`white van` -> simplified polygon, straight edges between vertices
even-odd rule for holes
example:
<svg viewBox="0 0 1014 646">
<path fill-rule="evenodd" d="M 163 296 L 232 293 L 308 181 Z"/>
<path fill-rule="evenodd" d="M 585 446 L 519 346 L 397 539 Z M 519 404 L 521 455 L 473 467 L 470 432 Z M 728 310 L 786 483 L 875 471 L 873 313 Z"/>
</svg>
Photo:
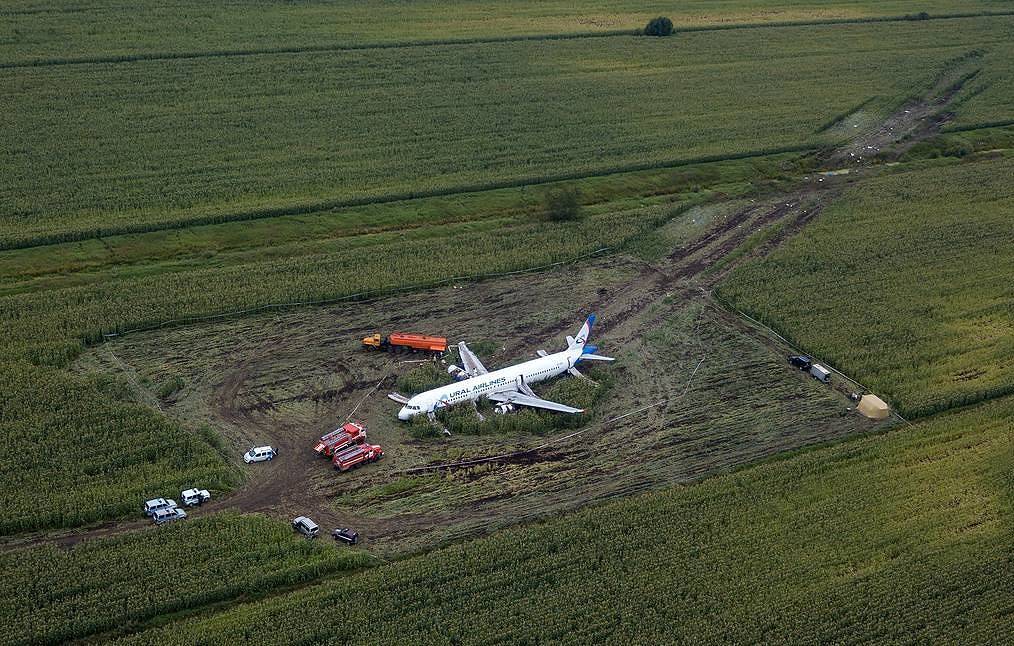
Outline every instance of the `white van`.
<svg viewBox="0 0 1014 646">
<path fill-rule="evenodd" d="M 250 449 L 243 457 L 244 461 L 249 464 L 249 463 L 270 460 L 277 455 L 276 451 L 270 446 L 263 446 Z"/>
</svg>

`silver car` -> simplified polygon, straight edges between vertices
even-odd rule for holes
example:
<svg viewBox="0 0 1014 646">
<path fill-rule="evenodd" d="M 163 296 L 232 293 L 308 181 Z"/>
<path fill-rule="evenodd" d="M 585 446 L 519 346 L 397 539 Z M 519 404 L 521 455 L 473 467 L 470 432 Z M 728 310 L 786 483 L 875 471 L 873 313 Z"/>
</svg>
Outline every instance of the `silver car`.
<svg viewBox="0 0 1014 646">
<path fill-rule="evenodd" d="M 306 516 L 301 516 L 296 518 L 292 521 L 292 525 L 295 530 L 308 538 L 315 538 L 320 532 L 319 526 Z"/>
<path fill-rule="evenodd" d="M 143 509 L 143 513 L 147 516 L 152 516 L 158 511 L 176 508 L 177 504 L 173 499 L 157 498 L 145 502 Z"/>
<path fill-rule="evenodd" d="M 161 525 L 178 520 L 186 519 L 187 513 L 182 509 L 174 507 L 167 509 L 162 509 L 155 512 L 151 517 L 156 525 Z"/>
</svg>

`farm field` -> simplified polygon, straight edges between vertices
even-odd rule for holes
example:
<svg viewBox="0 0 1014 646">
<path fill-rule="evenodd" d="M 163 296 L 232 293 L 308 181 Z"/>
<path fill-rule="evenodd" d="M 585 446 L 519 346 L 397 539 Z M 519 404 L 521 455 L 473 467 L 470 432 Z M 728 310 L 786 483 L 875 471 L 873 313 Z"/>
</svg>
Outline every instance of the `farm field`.
<svg viewBox="0 0 1014 646">
<path fill-rule="evenodd" d="M 211 4 L 189 0 L 158 2 L 147 0 L 126 5 L 107 0 L 95 2 L 60 2 L 33 0 L 15 0 L 5 3 L 3 24 L 0 30 L 0 65 L 48 64 L 97 59 L 128 60 L 132 58 L 334 48 L 469 39 L 492 39 L 551 35 L 631 32 L 656 15 L 669 15 L 679 28 L 801 21 L 858 20 L 905 16 L 925 12 L 933 16 L 1013 11 L 1012 3 L 1002 0 L 920 0 L 802 2 L 798 0 L 666 1 L 639 2 L 594 0 L 581 3 L 579 15 L 571 2 L 537 0 L 503 2 L 448 0 L 370 3 L 305 2 L 298 4 L 263 0 L 238 6 L 225 3 Z"/>
<path fill-rule="evenodd" d="M 86 542 L 67 550 L 53 546 L 0 554 L 4 576 L 1 584 L 0 623 L 5 643 L 58 642 L 112 630 L 122 630 L 132 623 L 153 619 L 161 614 L 182 611 L 240 597 L 251 598 L 271 588 L 291 586 L 326 575 L 364 568 L 377 562 L 362 551 L 343 550 L 298 539 L 285 525 L 253 515 L 220 514 L 94 542 Z M 191 516 L 203 511 L 191 508 Z"/>
<path fill-rule="evenodd" d="M 123 65 L 79 65 L 0 69 L 0 82 L 13 89 L 5 98 L 3 126 L 11 134 L 0 151 L 0 166 L 8 180 L 0 190 L 0 247 L 14 247 L 202 223 L 310 213 L 347 205 L 541 183 L 549 180 L 672 165 L 698 160 L 812 148 L 837 142 L 855 130 L 826 127 L 846 116 L 851 128 L 874 123 L 949 69 L 977 75 L 956 109 L 993 122 L 1009 105 L 1010 30 L 1014 17 L 981 18 L 687 33 L 669 40 L 629 36 L 603 39 L 500 43 L 140 62 Z M 774 56 L 756 57 L 762 48 L 792 65 L 771 65 Z"/>
<path fill-rule="evenodd" d="M 1014 196 L 1014 159 L 1005 158 L 883 176 L 848 191 L 803 233 L 763 260 L 740 267 L 719 289 L 722 296 L 888 397 L 904 414 L 918 416 L 1012 392 L 1014 382 L 1014 286 Z"/>
<path fill-rule="evenodd" d="M 0 9 L 0 177 L 0 563 L 0 628 L 12 643 L 315 641 L 349 642 L 985 642 L 1011 631 L 1011 531 L 1014 410 L 1014 239 L 1014 2 L 735 0 L 564 5 L 557 0 L 232 3 L 14 0 Z M 486 401 L 401 423 L 388 392 L 410 395 L 447 382 L 462 340 L 492 369 L 562 348 L 590 312 L 599 315 L 590 341 L 618 360 L 533 386 L 540 396 L 587 409 L 579 417 L 526 409 L 499 416 Z M 310 450 L 316 439 L 350 416 L 363 422 L 385 459 L 341 474 Z M 401 330 L 447 335 L 453 345 L 439 360 L 363 350 L 362 336 Z M 158 527 L 140 513 L 142 501 L 198 486 L 213 496 L 181 522 Z M 893 414 L 875 423 L 854 410 L 867 390 L 887 399 Z M 825 385 L 785 360 L 800 352 L 837 370 Z M 667 39 L 633 35 L 652 15 L 670 15 L 678 31 Z M 321 524 L 317 541 L 299 540 L 288 521 L 305 513 Z M 240 453 L 266 443 L 281 450 L 271 462 L 244 465 Z M 337 546 L 327 532 L 346 525 L 361 532 L 359 545 Z"/>
<path fill-rule="evenodd" d="M 909 428 L 790 456 L 696 485 L 629 499 L 370 570 L 352 577 L 137 635 L 132 643 L 181 643 L 197 638 L 206 643 L 228 643 L 247 626 L 258 625 L 257 641 L 266 644 L 297 632 L 310 641 L 393 643 L 455 640 L 470 642 L 548 640 L 579 644 L 617 638 L 639 644 L 666 641 L 729 642 L 946 641 L 959 634 L 968 643 L 987 643 L 1011 630 L 1011 579 L 998 574 L 1011 568 L 1011 442 L 1014 400 L 1006 398 L 971 409 L 936 417 Z M 365 625 L 352 617 L 339 617 L 323 626 L 317 619 L 323 611 L 360 602 L 386 618 L 380 625 Z"/>
</svg>

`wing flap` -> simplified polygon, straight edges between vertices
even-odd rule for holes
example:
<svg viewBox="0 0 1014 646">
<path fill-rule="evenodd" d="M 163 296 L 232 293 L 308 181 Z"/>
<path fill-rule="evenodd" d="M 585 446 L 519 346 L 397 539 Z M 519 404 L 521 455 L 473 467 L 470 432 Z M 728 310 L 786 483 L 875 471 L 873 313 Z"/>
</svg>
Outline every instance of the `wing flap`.
<svg viewBox="0 0 1014 646">
<path fill-rule="evenodd" d="M 575 414 L 584 412 L 583 409 L 576 408 L 559 403 L 543 399 L 536 396 L 531 396 L 515 391 L 508 391 L 504 392 L 489 393 L 488 398 L 494 401 L 509 403 L 559 412 Z"/>
</svg>

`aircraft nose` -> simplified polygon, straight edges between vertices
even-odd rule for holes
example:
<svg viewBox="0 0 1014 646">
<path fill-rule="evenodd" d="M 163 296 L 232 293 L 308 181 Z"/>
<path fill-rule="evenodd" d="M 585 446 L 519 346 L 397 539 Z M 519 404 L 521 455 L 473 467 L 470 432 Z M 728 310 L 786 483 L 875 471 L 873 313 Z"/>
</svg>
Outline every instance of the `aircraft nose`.
<svg viewBox="0 0 1014 646">
<path fill-rule="evenodd" d="M 410 419 L 411 415 L 407 407 L 402 407 L 398 414 L 398 419 L 402 421 L 406 421 Z"/>
</svg>

